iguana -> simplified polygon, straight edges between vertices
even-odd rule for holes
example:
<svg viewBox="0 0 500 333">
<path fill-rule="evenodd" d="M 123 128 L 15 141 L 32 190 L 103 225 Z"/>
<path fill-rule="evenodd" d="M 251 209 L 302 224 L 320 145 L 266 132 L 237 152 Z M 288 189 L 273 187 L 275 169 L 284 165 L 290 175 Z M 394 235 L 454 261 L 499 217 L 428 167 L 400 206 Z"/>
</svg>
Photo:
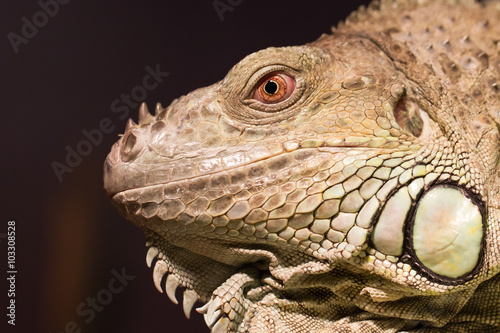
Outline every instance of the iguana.
<svg viewBox="0 0 500 333">
<path fill-rule="evenodd" d="M 176 288 L 184 288 L 183 305 L 187 317 L 196 302 L 206 303 L 196 311 L 203 313 L 210 332 L 500 332 L 500 1 L 476 2 L 469 0 L 381 0 L 360 8 L 334 29 L 313 42 L 302 46 L 268 48 L 251 54 L 234 66 L 223 80 L 175 100 L 165 109 L 159 103 L 153 116 L 144 104 L 140 107 L 138 125 L 129 119 L 124 135 L 113 147 L 104 165 L 104 187 L 120 214 L 140 227 L 147 237 L 147 265 L 155 261 L 153 273 L 155 286 L 177 304 Z"/>
</svg>

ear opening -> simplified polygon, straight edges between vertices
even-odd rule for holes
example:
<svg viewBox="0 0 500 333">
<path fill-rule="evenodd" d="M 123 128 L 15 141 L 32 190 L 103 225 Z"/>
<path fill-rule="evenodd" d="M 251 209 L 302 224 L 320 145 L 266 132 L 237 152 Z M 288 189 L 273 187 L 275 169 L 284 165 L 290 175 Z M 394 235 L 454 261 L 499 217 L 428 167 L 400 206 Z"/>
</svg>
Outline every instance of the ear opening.
<svg viewBox="0 0 500 333">
<path fill-rule="evenodd" d="M 398 101 L 395 106 L 393 112 L 396 121 L 401 128 L 405 131 L 416 137 L 420 137 L 422 135 L 424 128 L 424 123 L 418 104 L 412 99 L 403 94 Z"/>
</svg>

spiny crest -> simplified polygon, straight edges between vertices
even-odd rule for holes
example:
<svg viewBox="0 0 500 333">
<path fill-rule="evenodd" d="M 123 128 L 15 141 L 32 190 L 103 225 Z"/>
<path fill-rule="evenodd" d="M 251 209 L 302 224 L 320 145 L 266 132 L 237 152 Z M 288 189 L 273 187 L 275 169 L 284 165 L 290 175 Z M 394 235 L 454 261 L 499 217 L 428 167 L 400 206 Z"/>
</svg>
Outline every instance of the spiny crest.
<svg viewBox="0 0 500 333">
<path fill-rule="evenodd" d="M 345 26 L 356 26 L 360 25 L 364 26 L 366 21 L 377 22 L 383 21 L 396 16 L 400 16 L 396 14 L 412 10 L 418 7 L 425 6 L 431 4 L 443 4 L 453 6 L 461 5 L 464 6 L 475 6 L 479 1 L 471 0 L 373 0 L 367 5 L 369 6 L 361 5 L 357 10 L 352 12 L 346 19 L 338 24 L 338 28 L 342 28 Z M 333 26 L 331 31 L 335 31 L 335 27 Z"/>
</svg>

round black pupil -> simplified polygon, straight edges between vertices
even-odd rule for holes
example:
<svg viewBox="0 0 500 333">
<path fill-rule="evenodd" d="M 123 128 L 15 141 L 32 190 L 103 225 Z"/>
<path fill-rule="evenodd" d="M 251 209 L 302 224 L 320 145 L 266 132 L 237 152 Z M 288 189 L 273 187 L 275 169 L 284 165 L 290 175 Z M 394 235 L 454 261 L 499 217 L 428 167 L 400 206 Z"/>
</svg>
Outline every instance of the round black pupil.
<svg viewBox="0 0 500 333">
<path fill-rule="evenodd" d="M 265 92 L 270 95 L 275 94 L 278 90 L 278 85 L 275 81 L 271 80 L 270 80 L 265 84 L 264 88 Z"/>
</svg>

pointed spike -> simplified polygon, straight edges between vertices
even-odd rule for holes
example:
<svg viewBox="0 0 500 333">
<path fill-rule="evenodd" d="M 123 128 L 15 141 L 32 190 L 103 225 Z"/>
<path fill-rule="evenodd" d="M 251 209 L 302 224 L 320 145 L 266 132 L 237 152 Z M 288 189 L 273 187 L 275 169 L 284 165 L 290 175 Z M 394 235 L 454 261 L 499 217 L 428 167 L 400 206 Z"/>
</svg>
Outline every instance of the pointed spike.
<svg viewBox="0 0 500 333">
<path fill-rule="evenodd" d="M 489 25 L 489 21 L 485 19 L 486 20 L 482 20 L 477 23 L 483 28 L 487 28 Z"/>
<path fill-rule="evenodd" d="M 156 246 L 151 246 L 148 251 L 147 254 L 146 258 L 146 262 L 148 267 L 151 267 L 151 264 L 154 258 L 156 258 L 159 252 L 158 248 L 154 247 Z"/>
<path fill-rule="evenodd" d="M 208 313 L 205 313 L 203 317 L 204 317 L 204 320 L 208 328 L 210 328 L 209 322 L 210 323 L 208 315 Z"/>
<path fill-rule="evenodd" d="M 144 102 L 140 105 L 139 112 L 139 116 L 138 121 L 140 124 L 143 123 L 148 120 L 151 115 L 145 102 Z"/>
<path fill-rule="evenodd" d="M 217 322 L 213 327 L 211 331 L 211 333 L 224 333 L 228 332 L 230 322 L 229 318 L 225 317 L 220 318 Z"/>
<path fill-rule="evenodd" d="M 445 39 L 445 40 L 441 42 L 442 47 L 448 50 L 452 49 L 451 48 L 451 44 L 449 40 L 450 39 Z"/>
<path fill-rule="evenodd" d="M 168 268 L 165 262 L 161 260 L 157 261 L 154 268 L 153 275 L 154 284 L 157 289 L 160 293 L 164 293 L 161 287 L 161 281 L 163 277 L 168 270 Z"/>
<path fill-rule="evenodd" d="M 187 288 L 184 292 L 183 296 L 183 307 L 184 313 L 187 319 L 190 319 L 190 314 L 194 305 L 198 300 L 198 296 L 196 292 L 192 290 L 188 289 Z"/>
<path fill-rule="evenodd" d="M 164 108 L 159 111 L 157 115 L 156 115 L 158 120 L 162 120 L 166 118 L 169 111 L 170 110 L 168 106 L 167 108 Z"/>
<path fill-rule="evenodd" d="M 174 304 L 178 304 L 178 302 L 175 295 L 176 290 L 181 283 L 179 279 L 174 275 L 170 274 L 167 278 L 165 286 L 166 293 L 169 298 Z"/>
<path fill-rule="evenodd" d="M 161 103 L 157 103 L 156 105 L 155 112 L 155 116 L 157 116 L 162 110 L 163 112 L 163 108 Z"/>
<path fill-rule="evenodd" d="M 209 306 L 210 304 L 210 302 L 207 302 L 207 303 L 200 307 L 195 309 L 198 313 L 202 314 L 206 314 Z"/>
<path fill-rule="evenodd" d="M 221 303 L 220 298 L 218 297 L 216 297 L 209 302 L 208 313 L 213 312 L 218 308 L 220 307 Z"/>
<path fill-rule="evenodd" d="M 217 321 L 221 316 L 222 315 L 222 311 L 219 309 L 212 313 L 208 313 L 204 316 L 207 316 L 206 319 L 207 326 L 211 329 Z"/>
<path fill-rule="evenodd" d="M 125 132 L 129 131 L 131 128 L 137 126 L 137 124 L 130 118 L 129 118 L 126 125 Z"/>
<path fill-rule="evenodd" d="M 209 328 L 212 328 L 215 323 L 219 318 L 221 316 L 221 312 L 220 308 L 221 304 L 221 301 L 219 297 L 217 297 L 210 301 L 209 304 L 210 304 L 205 315 L 205 320 Z"/>
</svg>

